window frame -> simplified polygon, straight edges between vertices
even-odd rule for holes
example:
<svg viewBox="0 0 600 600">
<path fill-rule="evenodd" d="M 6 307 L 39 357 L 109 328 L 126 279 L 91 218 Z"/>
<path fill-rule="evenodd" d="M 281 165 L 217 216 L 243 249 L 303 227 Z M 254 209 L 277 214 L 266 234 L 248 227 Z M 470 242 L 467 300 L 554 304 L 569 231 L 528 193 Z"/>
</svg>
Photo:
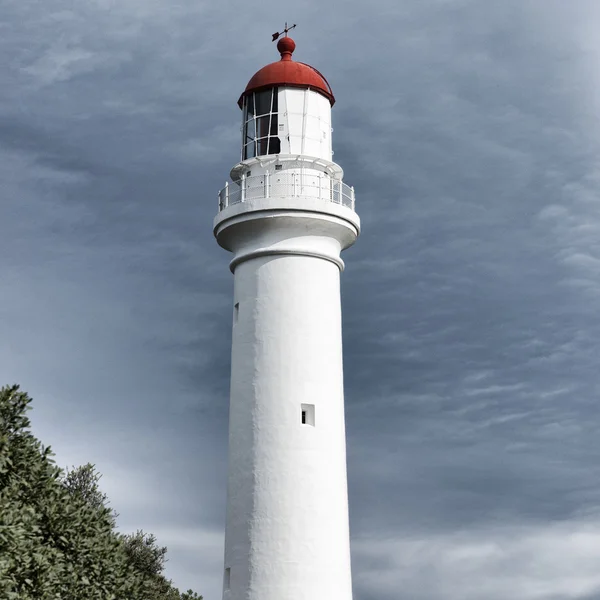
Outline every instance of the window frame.
<svg viewBox="0 0 600 600">
<path fill-rule="evenodd" d="M 279 154 L 281 150 L 281 141 L 279 137 L 278 100 L 279 87 L 273 87 L 257 92 L 252 92 L 244 97 L 243 108 L 242 151 L 242 160 L 272 154 Z M 264 112 L 265 94 L 270 94 L 268 112 Z M 257 110 L 258 105 L 262 105 L 262 111 Z"/>
</svg>

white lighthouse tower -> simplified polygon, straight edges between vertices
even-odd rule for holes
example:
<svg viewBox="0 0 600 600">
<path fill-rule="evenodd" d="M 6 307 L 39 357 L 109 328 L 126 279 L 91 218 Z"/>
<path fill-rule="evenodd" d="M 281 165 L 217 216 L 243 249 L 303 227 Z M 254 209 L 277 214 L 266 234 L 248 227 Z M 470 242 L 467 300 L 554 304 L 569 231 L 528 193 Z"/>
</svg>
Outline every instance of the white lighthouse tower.
<svg viewBox="0 0 600 600">
<path fill-rule="evenodd" d="M 295 44 L 286 30 L 276 46 L 282 59 L 261 69 L 252 77 L 238 103 L 243 112 L 241 161 L 231 171 L 231 182 L 219 194 L 219 211 L 214 221 L 214 233 L 219 245 L 233 253 L 230 268 L 234 275 L 233 323 L 229 426 L 229 460 L 223 588 L 223 600 L 352 600 L 347 487 L 340 292 L 340 274 L 345 267 L 339 253 L 354 243 L 360 231 L 360 220 L 355 211 L 354 190 L 342 181 L 343 169 L 332 161 L 331 108 L 335 101 L 328 82 L 315 68 L 291 59 Z"/>
</svg>

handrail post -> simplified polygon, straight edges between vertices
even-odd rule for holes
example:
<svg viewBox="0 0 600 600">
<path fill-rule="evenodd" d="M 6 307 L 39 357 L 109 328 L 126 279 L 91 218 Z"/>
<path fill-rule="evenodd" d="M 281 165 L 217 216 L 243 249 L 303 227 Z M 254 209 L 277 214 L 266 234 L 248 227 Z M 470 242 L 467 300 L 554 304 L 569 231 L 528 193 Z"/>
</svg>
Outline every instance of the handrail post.
<svg viewBox="0 0 600 600">
<path fill-rule="evenodd" d="M 318 176 L 318 195 L 319 201 L 321 198 L 322 191 L 321 188 L 322 183 L 321 180 L 321 174 L 319 171 Z"/>
<path fill-rule="evenodd" d="M 265 198 L 269 198 L 270 186 L 270 174 L 268 170 L 266 170 L 264 180 L 264 196 Z"/>
<path fill-rule="evenodd" d="M 355 210 L 355 193 L 354 186 L 351 186 L 351 206 L 352 210 Z"/>
<path fill-rule="evenodd" d="M 241 200 L 239 201 L 243 202 L 245 201 L 246 185 L 246 176 L 244 173 L 241 178 L 241 184 L 242 182 L 241 189 Z"/>
<path fill-rule="evenodd" d="M 293 173 L 292 175 L 293 179 L 293 197 L 297 197 L 297 174 Z"/>
<path fill-rule="evenodd" d="M 225 184 L 225 207 L 229 206 L 229 190 L 228 181 L 226 181 Z"/>
</svg>

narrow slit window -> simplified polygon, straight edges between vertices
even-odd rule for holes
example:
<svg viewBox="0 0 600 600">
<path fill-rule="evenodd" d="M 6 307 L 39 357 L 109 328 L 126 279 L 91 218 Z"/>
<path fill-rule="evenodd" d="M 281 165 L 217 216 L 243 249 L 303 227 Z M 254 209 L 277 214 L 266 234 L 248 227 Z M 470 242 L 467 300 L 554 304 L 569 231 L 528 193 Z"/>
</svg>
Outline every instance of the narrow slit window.
<svg viewBox="0 0 600 600">
<path fill-rule="evenodd" d="M 315 408 L 314 404 L 301 404 L 301 424 L 309 426 L 315 426 Z"/>
<path fill-rule="evenodd" d="M 229 590 L 230 589 L 231 581 L 231 569 L 232 568 L 228 567 L 225 569 L 224 578 L 224 586 L 225 590 Z"/>
<path fill-rule="evenodd" d="M 239 302 L 234 305 L 234 324 L 238 322 L 239 310 Z"/>
</svg>

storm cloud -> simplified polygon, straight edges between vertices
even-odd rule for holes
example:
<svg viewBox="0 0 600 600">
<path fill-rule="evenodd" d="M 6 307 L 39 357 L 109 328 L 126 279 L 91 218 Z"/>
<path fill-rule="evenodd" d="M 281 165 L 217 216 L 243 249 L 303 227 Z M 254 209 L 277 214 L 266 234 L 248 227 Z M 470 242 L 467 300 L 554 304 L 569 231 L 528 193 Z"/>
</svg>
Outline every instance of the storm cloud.
<svg viewBox="0 0 600 600">
<path fill-rule="evenodd" d="M 254 71 L 278 58 L 269 36 L 287 20 L 297 23 L 295 58 L 323 71 L 334 89 L 334 159 L 345 169 L 345 182 L 354 186 L 363 230 L 355 246 L 346 252 L 343 278 L 344 352 L 353 573 L 356 600 L 589 600 L 600 597 L 600 456 L 598 400 L 600 389 L 600 166 L 600 45 L 597 34 L 600 8 L 595 1 L 477 0 L 305 2 L 297 14 L 270 0 L 262 3 L 147 0 L 94 0 L 76 4 L 63 0 L 0 0 L 3 19 L 0 39 L 0 271 L 0 375 L 3 383 L 17 382 L 34 397 L 33 432 L 54 449 L 60 467 L 95 462 L 123 532 L 144 528 L 169 547 L 167 574 L 179 588 L 193 587 L 208 600 L 220 598 L 223 543 L 232 284 L 227 255 L 211 236 L 218 192 L 239 157 L 240 115 L 236 100 Z"/>
</svg>

